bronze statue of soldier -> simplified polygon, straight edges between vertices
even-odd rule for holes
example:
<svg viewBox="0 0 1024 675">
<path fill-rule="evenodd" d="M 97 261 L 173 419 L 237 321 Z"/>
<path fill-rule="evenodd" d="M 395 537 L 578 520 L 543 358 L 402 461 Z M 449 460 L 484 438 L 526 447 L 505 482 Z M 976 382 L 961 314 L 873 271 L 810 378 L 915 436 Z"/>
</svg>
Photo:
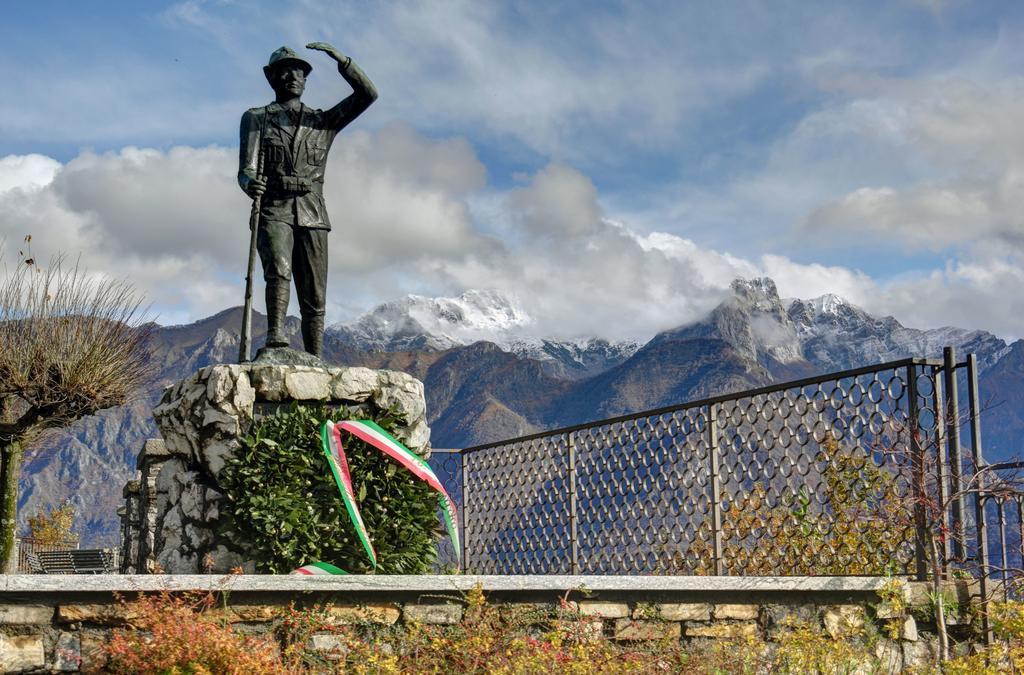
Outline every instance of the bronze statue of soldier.
<svg viewBox="0 0 1024 675">
<path fill-rule="evenodd" d="M 288 347 L 284 324 L 289 302 L 291 282 L 294 278 L 300 311 L 304 350 L 319 358 L 322 349 L 328 264 L 328 233 L 331 227 L 323 196 L 324 175 L 329 149 L 337 133 L 360 115 L 378 97 L 374 85 L 353 60 L 326 43 L 313 42 L 307 48 L 325 52 L 338 63 L 338 71 L 354 92 L 329 110 L 312 109 L 299 101 L 312 66 L 286 46 L 274 51 L 263 71 L 275 94 L 275 102 L 244 112 L 241 121 L 238 184 L 255 201 L 251 226 L 255 228 L 255 245 L 264 271 L 268 325 L 266 348 Z M 243 327 L 244 361 L 248 358 L 247 336 Z M 248 292 L 251 299 L 251 268 Z"/>
</svg>

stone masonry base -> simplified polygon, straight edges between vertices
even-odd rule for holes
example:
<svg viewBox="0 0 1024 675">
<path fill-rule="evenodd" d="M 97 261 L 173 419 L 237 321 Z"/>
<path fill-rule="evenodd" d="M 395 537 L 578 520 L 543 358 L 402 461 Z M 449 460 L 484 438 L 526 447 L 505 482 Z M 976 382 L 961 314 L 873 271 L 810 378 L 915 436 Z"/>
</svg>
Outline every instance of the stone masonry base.
<svg viewBox="0 0 1024 675">
<path fill-rule="evenodd" d="M 413 621 L 431 624 L 456 624 L 463 620 L 463 605 L 458 599 L 478 585 L 492 604 L 529 606 L 531 612 L 554 615 L 560 599 L 568 598 L 573 612 L 592 625 L 594 634 L 620 641 L 665 640 L 691 641 L 754 637 L 771 642 L 787 618 L 814 624 L 838 641 L 872 621 L 901 621 L 900 640 L 881 638 L 875 654 L 889 673 L 934 662 L 937 651 L 933 627 L 918 621 L 928 593 L 923 584 L 900 582 L 897 607 L 884 602 L 879 594 L 894 582 L 876 578 L 813 577 L 757 577 L 485 576 L 303 576 L 117 575 L 76 576 L 0 575 L 0 672 L 67 672 L 99 670 L 105 661 L 100 647 L 114 628 L 130 624 L 132 618 L 117 598 L 158 591 L 212 591 L 228 604 L 227 619 L 252 633 L 268 630 L 275 613 L 293 602 L 302 607 L 330 603 L 337 622 L 394 625 Z M 330 650 L 331 640 L 328 634 L 313 637 L 310 648 Z M 953 592 L 967 594 L 967 587 L 953 587 Z"/>
</svg>

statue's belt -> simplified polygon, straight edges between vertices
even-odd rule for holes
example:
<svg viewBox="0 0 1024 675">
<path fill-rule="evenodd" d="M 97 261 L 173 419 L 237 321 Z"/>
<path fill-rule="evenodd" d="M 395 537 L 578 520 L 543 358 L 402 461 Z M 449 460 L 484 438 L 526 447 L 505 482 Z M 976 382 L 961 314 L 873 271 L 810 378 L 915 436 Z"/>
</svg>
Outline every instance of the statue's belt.
<svg viewBox="0 0 1024 675">
<path fill-rule="evenodd" d="M 268 191 L 278 194 L 294 196 L 307 194 L 311 192 L 322 192 L 322 183 L 305 176 L 299 176 L 286 175 L 282 176 L 267 176 L 267 187 Z"/>
</svg>

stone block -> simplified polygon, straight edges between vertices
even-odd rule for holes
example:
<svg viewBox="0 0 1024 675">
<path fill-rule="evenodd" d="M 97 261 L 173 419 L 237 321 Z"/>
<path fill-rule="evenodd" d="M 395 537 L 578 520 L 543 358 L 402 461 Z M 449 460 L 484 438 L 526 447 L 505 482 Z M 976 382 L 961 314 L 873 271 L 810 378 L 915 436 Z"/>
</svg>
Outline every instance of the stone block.
<svg viewBox="0 0 1024 675">
<path fill-rule="evenodd" d="M 332 398 L 336 400 L 349 401 L 360 403 L 369 399 L 373 393 L 379 386 L 379 376 L 377 371 L 362 367 L 343 368 L 333 376 L 330 386 Z"/>
<path fill-rule="evenodd" d="M 103 625 L 129 625 L 138 620 L 141 616 L 137 610 L 128 605 L 120 604 L 78 604 L 60 605 L 57 610 L 57 620 L 62 623 L 75 623 L 79 622 Z"/>
<path fill-rule="evenodd" d="M 903 614 L 902 609 L 886 601 L 875 606 L 875 616 L 879 619 L 893 619 L 900 618 Z"/>
<path fill-rule="evenodd" d="M 900 630 L 900 636 L 902 640 L 909 641 L 914 641 L 918 640 L 918 632 L 916 622 L 913 616 L 907 616 L 903 621 Z"/>
<path fill-rule="evenodd" d="M 285 386 L 288 397 L 295 401 L 327 400 L 330 395 L 330 389 L 331 377 L 329 372 L 325 370 L 293 370 L 285 374 Z"/>
<path fill-rule="evenodd" d="M 660 619 L 668 621 L 706 621 L 710 620 L 711 608 L 709 603 L 664 603 L 656 606 L 657 615 Z"/>
<path fill-rule="evenodd" d="M 61 672 L 78 672 L 82 664 L 81 645 L 81 639 L 79 633 L 63 631 L 58 634 L 50 666 L 50 670 Z"/>
<path fill-rule="evenodd" d="M 618 603 L 594 601 L 579 601 L 579 611 L 581 616 L 606 618 L 611 619 L 625 618 L 630 616 L 629 606 L 625 603 Z"/>
<path fill-rule="evenodd" d="M 614 639 L 622 641 L 638 641 L 672 639 L 678 639 L 681 633 L 681 624 L 673 622 L 648 621 L 622 618 L 615 621 L 614 630 Z"/>
<path fill-rule="evenodd" d="M 232 623 L 254 623 L 269 622 L 281 613 L 282 607 L 271 605 L 231 605 L 225 608 L 218 608 L 209 611 L 210 617 Z"/>
<path fill-rule="evenodd" d="M 328 608 L 328 613 L 332 621 L 337 625 L 356 624 L 373 624 L 392 625 L 396 623 L 400 616 L 400 609 L 390 605 L 361 605 L 359 606 L 335 606 Z"/>
<path fill-rule="evenodd" d="M 903 667 L 908 670 L 914 669 L 926 671 L 938 663 L 939 650 L 937 637 L 930 636 L 913 642 L 902 642 Z"/>
<path fill-rule="evenodd" d="M 81 663 L 80 667 L 83 672 L 100 672 L 104 670 L 109 660 L 108 656 L 103 647 L 109 638 L 106 633 L 94 630 L 82 630 L 80 634 L 80 647 Z"/>
<path fill-rule="evenodd" d="M 319 633 L 311 636 L 310 647 L 312 651 L 322 653 L 324 657 L 330 660 L 343 660 L 348 651 L 347 645 L 342 637 L 337 635 L 326 633 Z"/>
<path fill-rule="evenodd" d="M 237 376 L 238 367 L 229 365 L 223 367 L 210 369 L 207 381 L 206 397 L 213 403 L 219 403 L 225 401 L 232 395 L 235 385 L 235 379 Z"/>
<path fill-rule="evenodd" d="M 713 615 L 715 619 L 755 620 L 759 617 L 759 606 L 754 604 L 716 604 L 714 608 Z"/>
<path fill-rule="evenodd" d="M 461 622 L 463 614 L 463 606 L 453 604 L 426 604 L 422 605 L 408 604 L 404 606 L 402 615 L 404 621 L 440 625 L 452 625 Z"/>
<path fill-rule="evenodd" d="M 901 646 L 898 642 L 883 638 L 878 640 L 875 646 L 874 654 L 878 662 L 877 671 L 885 675 L 895 675 L 902 672 L 902 668 L 903 658 Z"/>
<path fill-rule="evenodd" d="M 822 619 L 825 629 L 832 638 L 838 639 L 859 634 L 864 629 L 865 615 L 864 608 L 859 605 L 832 605 L 822 609 Z"/>
<path fill-rule="evenodd" d="M 50 624 L 54 616 L 55 608 L 51 606 L 33 605 L 17 605 L 5 604 L 0 606 L 0 625 Z"/>
<path fill-rule="evenodd" d="M 799 625 L 818 626 L 817 612 L 815 606 L 810 604 L 800 605 L 791 605 L 773 604 L 764 606 L 764 622 L 770 638 L 776 635 L 780 632 Z"/>
<path fill-rule="evenodd" d="M 45 667 L 45 653 L 42 635 L 0 635 L 0 671 L 7 673 L 37 669 Z"/>
<path fill-rule="evenodd" d="M 733 639 L 754 638 L 760 636 L 760 630 L 758 624 L 752 621 L 742 622 L 686 623 L 684 633 L 687 637 L 696 638 Z"/>
<path fill-rule="evenodd" d="M 250 369 L 250 380 L 257 398 L 267 401 L 280 401 L 286 398 L 285 378 L 286 369 L 276 366 L 257 366 Z"/>
</svg>

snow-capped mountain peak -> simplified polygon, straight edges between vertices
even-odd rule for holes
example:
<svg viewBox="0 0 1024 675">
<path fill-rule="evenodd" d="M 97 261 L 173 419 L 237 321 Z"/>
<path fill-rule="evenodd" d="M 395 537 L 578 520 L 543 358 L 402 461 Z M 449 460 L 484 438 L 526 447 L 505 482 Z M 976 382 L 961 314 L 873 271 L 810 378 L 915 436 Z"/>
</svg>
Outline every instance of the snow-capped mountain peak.
<svg viewBox="0 0 1024 675">
<path fill-rule="evenodd" d="M 368 351 L 401 351 L 413 349 L 441 350 L 482 340 L 507 341 L 509 336 L 532 324 L 532 319 L 514 300 L 499 292 L 486 290 L 470 290 L 456 297 L 427 297 L 419 295 L 408 295 L 398 300 L 381 304 L 352 323 L 334 325 L 328 331 L 343 341 Z"/>
<path fill-rule="evenodd" d="M 575 379 L 599 372 L 625 360 L 639 349 L 640 344 L 635 342 L 612 342 L 599 338 L 584 338 L 573 340 L 560 340 L 533 334 L 534 321 L 515 299 L 498 291 L 470 290 L 456 297 L 429 297 L 414 295 L 380 305 L 352 323 L 334 325 L 327 331 L 330 337 L 361 350 L 384 352 L 420 350 L 439 351 L 483 341 L 495 343 L 505 351 L 538 361 L 553 375 Z"/>
<path fill-rule="evenodd" d="M 817 315 L 839 315 L 847 308 L 852 306 L 843 298 L 834 294 L 829 293 L 807 301 Z"/>
</svg>

